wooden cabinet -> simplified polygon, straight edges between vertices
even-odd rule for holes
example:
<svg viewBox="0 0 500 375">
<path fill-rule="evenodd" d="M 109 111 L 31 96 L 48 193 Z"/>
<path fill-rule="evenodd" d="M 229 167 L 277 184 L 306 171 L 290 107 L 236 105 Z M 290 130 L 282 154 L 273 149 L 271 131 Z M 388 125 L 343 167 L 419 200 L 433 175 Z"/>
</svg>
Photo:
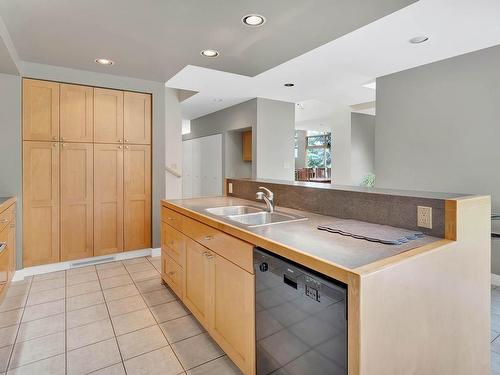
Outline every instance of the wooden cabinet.
<svg viewBox="0 0 500 375">
<path fill-rule="evenodd" d="M 124 92 L 124 143 L 141 144 L 151 144 L 151 95 L 147 94 L 130 92 Z"/>
<path fill-rule="evenodd" d="M 124 145 L 124 249 L 129 250 L 142 249 L 151 247 L 151 153 L 150 146 L 142 145 Z"/>
<path fill-rule="evenodd" d="M 23 267 L 78 259 L 130 250 L 151 248 L 151 142 L 152 96 L 148 94 L 29 79 L 23 79 L 23 200 Z"/>
<path fill-rule="evenodd" d="M 12 203 L 9 207 L 3 208 L 0 212 L 0 304 L 8 289 L 9 284 L 14 274 L 16 268 L 15 263 L 16 250 L 15 243 L 15 237 L 16 233 L 15 228 L 15 203 Z"/>
<path fill-rule="evenodd" d="M 60 154 L 60 188 L 61 222 L 60 226 L 61 234 L 61 260 L 64 261 L 89 257 L 93 256 L 93 191 L 94 187 L 93 178 L 93 145 L 90 143 L 62 143 Z"/>
<path fill-rule="evenodd" d="M 46 141 L 59 140 L 59 84 L 52 82 L 24 79 L 23 82 L 23 140 L 33 140 Z"/>
<path fill-rule="evenodd" d="M 214 339 L 245 374 L 255 374 L 255 281 L 253 267 L 249 263 L 253 255 L 253 246 L 218 230 L 182 215 L 166 207 L 162 207 L 162 278 L 176 293 Z M 178 274 L 183 276 L 183 282 L 178 280 Z M 171 224 L 177 224 L 175 229 Z M 251 267 L 247 271 L 244 267 Z"/>
<path fill-rule="evenodd" d="M 123 250 L 123 146 L 115 144 L 94 144 L 94 255 L 102 255 L 124 251 Z"/>
<path fill-rule="evenodd" d="M 246 132 L 242 132 L 242 155 L 243 161 L 252 161 L 252 131 L 244 131 Z"/>
<path fill-rule="evenodd" d="M 123 103 L 124 95 L 123 91 L 106 89 L 94 88 L 94 141 L 101 143 L 123 143 Z"/>
<path fill-rule="evenodd" d="M 59 261 L 59 142 L 44 142 L 24 141 L 23 146 L 23 263 L 24 267 L 50 263 Z"/>
<path fill-rule="evenodd" d="M 211 292 L 213 307 L 212 319 L 210 323 L 212 335 L 222 348 L 245 374 L 255 374 L 255 296 L 254 275 L 243 270 L 223 257 L 216 254 L 209 260 L 210 272 L 213 278 L 213 283 Z"/>
<path fill-rule="evenodd" d="M 65 84 L 60 84 L 60 140 L 67 142 L 93 142 L 93 87 Z"/>
<path fill-rule="evenodd" d="M 186 240 L 186 256 L 184 272 L 184 296 L 183 301 L 204 327 L 208 327 L 209 323 L 210 306 L 211 290 L 208 257 L 209 252 L 206 248 L 192 240 Z"/>
</svg>

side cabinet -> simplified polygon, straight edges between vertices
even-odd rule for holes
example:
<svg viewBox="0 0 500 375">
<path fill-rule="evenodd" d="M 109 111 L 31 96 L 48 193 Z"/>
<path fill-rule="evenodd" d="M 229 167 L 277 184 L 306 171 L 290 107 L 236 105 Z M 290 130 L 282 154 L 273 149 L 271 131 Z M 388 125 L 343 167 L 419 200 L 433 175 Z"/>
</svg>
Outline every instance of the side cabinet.
<svg viewBox="0 0 500 375">
<path fill-rule="evenodd" d="M 208 332 L 245 375 L 254 375 L 256 371 L 255 364 L 255 279 L 253 272 L 252 253 L 253 246 L 218 230 L 184 216 L 166 207 L 162 207 L 162 278 L 169 285 Z"/>
<path fill-rule="evenodd" d="M 0 213 L 0 305 L 8 287 L 9 283 L 12 278 L 15 271 L 15 203 Z"/>
</svg>

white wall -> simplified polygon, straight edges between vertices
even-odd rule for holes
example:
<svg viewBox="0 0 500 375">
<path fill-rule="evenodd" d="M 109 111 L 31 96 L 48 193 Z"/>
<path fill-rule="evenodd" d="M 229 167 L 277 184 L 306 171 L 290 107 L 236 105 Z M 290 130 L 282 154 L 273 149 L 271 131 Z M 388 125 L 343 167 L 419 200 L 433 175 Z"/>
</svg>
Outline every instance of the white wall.
<svg viewBox="0 0 500 375">
<path fill-rule="evenodd" d="M 466 193 L 492 194 L 493 211 L 500 211 L 500 45 L 387 76 L 377 79 L 377 105 L 375 145 L 376 186 L 383 187 Z"/>
<path fill-rule="evenodd" d="M 254 150 L 253 154 L 255 170 L 255 178 L 262 179 L 266 178 L 284 180 L 294 180 L 294 169 L 295 165 L 294 150 L 295 110 L 295 105 L 291 103 L 261 98 L 257 98 L 257 125 L 253 135 Z"/>
<path fill-rule="evenodd" d="M 351 115 L 351 178 L 353 185 L 359 185 L 367 174 L 374 173 L 375 169 L 374 163 L 375 155 L 375 116 L 367 114 L 353 113 Z"/>
<path fill-rule="evenodd" d="M 182 127 L 181 108 L 176 89 L 169 88 L 165 88 L 165 120 L 166 136 L 165 159 L 165 165 L 182 175 Z M 177 199 L 182 198 L 182 179 L 166 171 L 165 178 L 165 197 L 168 199 Z"/>
<path fill-rule="evenodd" d="M 21 139 L 21 77 L 13 75 L 0 74 L 0 179 L 0 197 L 13 196 L 17 198 L 16 226 L 17 266 L 20 269 L 22 262 L 21 252 L 22 244 L 22 162 Z"/>
</svg>

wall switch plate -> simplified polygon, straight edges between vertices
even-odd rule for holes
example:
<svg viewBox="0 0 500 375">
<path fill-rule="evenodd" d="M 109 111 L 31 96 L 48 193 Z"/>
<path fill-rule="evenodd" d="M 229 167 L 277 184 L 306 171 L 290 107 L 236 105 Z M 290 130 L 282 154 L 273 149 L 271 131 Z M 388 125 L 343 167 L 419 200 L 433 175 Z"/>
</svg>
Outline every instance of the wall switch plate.
<svg viewBox="0 0 500 375">
<path fill-rule="evenodd" d="M 417 206 L 417 226 L 425 228 L 432 229 L 432 207 L 422 206 Z"/>
<path fill-rule="evenodd" d="M 233 193 L 233 185 L 232 183 L 228 183 L 228 193 L 231 194 Z"/>
</svg>

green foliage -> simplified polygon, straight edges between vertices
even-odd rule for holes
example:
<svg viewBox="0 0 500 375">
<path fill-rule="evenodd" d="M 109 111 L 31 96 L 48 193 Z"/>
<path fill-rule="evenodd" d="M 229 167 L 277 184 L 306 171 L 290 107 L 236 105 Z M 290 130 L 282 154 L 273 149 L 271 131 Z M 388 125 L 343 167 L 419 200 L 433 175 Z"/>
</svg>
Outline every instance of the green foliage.
<svg viewBox="0 0 500 375">
<path fill-rule="evenodd" d="M 375 184 L 375 176 L 373 173 L 369 173 L 363 177 L 361 184 L 361 186 L 373 188 Z"/>
</svg>

